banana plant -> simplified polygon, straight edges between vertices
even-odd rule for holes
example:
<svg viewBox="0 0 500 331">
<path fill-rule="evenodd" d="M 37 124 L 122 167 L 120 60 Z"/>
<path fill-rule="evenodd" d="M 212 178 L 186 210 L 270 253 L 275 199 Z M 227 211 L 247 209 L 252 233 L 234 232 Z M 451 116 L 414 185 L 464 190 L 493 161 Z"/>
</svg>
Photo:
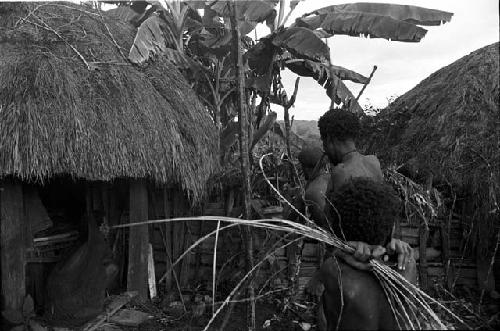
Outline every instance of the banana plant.
<svg viewBox="0 0 500 331">
<path fill-rule="evenodd" d="M 426 30 L 420 26 L 440 24 L 451 20 L 452 13 L 420 7 L 379 3 L 358 3 L 335 5 L 318 9 L 304 15 L 289 26 L 285 27 L 290 16 L 300 1 L 290 1 L 288 8 L 284 0 L 238 1 L 237 23 L 240 34 L 245 40 L 243 49 L 247 80 L 248 93 L 258 94 L 263 99 L 254 125 L 257 129 L 263 116 L 262 110 L 269 101 L 280 103 L 283 91 L 279 72 L 286 67 L 300 76 L 312 77 L 323 87 L 333 103 L 348 105 L 353 112 L 363 112 L 356 99 L 343 82 L 347 80 L 364 85 L 369 84 L 370 78 L 342 67 L 333 65 L 330 60 L 330 49 L 325 40 L 335 35 L 366 36 L 404 42 L 418 42 L 425 36 Z M 156 56 L 163 56 L 185 71 L 211 111 L 216 125 L 221 132 L 234 116 L 234 64 L 230 55 L 232 40 L 229 21 L 230 6 L 228 0 L 202 1 L 163 0 L 159 1 L 142 1 L 148 5 L 134 3 L 138 16 L 132 19 L 138 26 L 137 34 L 128 57 L 132 62 L 141 64 Z M 258 23 L 265 23 L 270 29 L 270 34 L 255 42 L 246 36 Z M 203 17 L 199 15 L 198 9 L 203 9 Z"/>
<path fill-rule="evenodd" d="M 411 42 L 419 42 L 427 32 L 421 25 L 431 26 L 449 22 L 453 14 L 448 12 L 414 6 L 379 3 L 352 3 L 325 7 L 306 14 L 299 18 L 289 27 L 279 26 L 267 36 L 263 38 L 248 53 L 248 62 L 251 69 L 257 74 L 263 74 L 269 62 L 277 62 L 281 68 L 286 67 L 300 76 L 314 77 L 318 83 L 324 87 L 328 95 L 335 103 L 349 104 L 352 111 L 362 112 L 361 108 L 352 94 L 342 81 L 347 80 L 362 84 L 368 84 L 369 78 L 344 68 L 332 65 L 329 56 L 329 47 L 323 42 L 322 38 L 329 38 L 335 35 L 366 36 L 373 38 L 384 38 L 392 41 Z"/>
<path fill-rule="evenodd" d="M 189 5 L 179 0 L 137 1 L 128 9 L 132 10 L 134 4 L 137 8 L 139 3 L 147 4 L 140 7 L 137 14 L 142 18 L 134 20 L 139 22 L 137 32 L 132 46 L 129 52 L 129 60 L 134 63 L 139 64 L 144 63 L 154 56 L 161 55 L 181 68 L 187 69 L 194 65 L 193 61 L 185 55 L 185 48 L 188 35 L 187 32 L 199 31 L 202 27 L 202 20 L 195 7 Z M 126 9 L 120 9 L 123 13 Z"/>
<path fill-rule="evenodd" d="M 271 28 L 271 34 L 261 39 L 245 55 L 250 70 L 251 86 L 262 94 L 270 93 L 273 79 L 277 78 L 276 71 L 285 67 L 301 76 L 314 77 L 325 89 L 330 98 L 336 103 L 350 103 L 355 111 L 361 112 L 361 108 L 342 80 L 349 80 L 362 84 L 369 82 L 369 78 L 343 68 L 330 64 L 329 48 L 322 39 L 336 35 L 367 36 L 405 42 L 418 42 L 424 37 L 427 31 L 420 26 L 437 25 L 451 20 L 453 13 L 413 6 L 378 3 L 352 3 L 329 6 L 315 10 L 300 17 L 290 27 L 284 27 L 300 0 L 290 1 L 288 11 L 284 0 L 238 1 L 237 20 L 241 35 L 245 35 L 252 31 L 258 23 L 264 22 Z M 141 21 L 129 58 L 133 63 L 143 63 L 153 56 L 162 54 L 181 68 L 192 68 L 194 65 L 191 57 L 185 54 L 186 46 L 191 38 L 195 38 L 199 45 L 219 55 L 224 54 L 230 49 L 231 37 L 227 18 L 229 13 L 229 2 L 225 0 L 207 1 L 160 0 L 147 2 L 153 10 L 149 9 L 149 16 Z M 198 15 L 197 9 L 204 9 L 204 17 Z"/>
</svg>

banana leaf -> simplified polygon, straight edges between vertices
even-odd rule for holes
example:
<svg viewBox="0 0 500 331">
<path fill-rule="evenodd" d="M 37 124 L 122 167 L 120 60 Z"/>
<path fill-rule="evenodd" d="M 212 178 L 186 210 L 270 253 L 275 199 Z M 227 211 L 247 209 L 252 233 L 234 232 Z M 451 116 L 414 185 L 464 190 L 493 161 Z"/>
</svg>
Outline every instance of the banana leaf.
<svg viewBox="0 0 500 331">
<path fill-rule="evenodd" d="M 272 37 L 273 45 L 284 48 L 294 55 L 299 58 L 304 58 L 321 62 L 328 62 L 330 58 L 330 51 L 328 46 L 317 36 L 310 29 L 299 27 L 293 27 L 280 30 Z"/>
<path fill-rule="evenodd" d="M 245 21 L 254 22 L 260 23 L 272 18 L 276 17 L 276 10 L 273 8 L 277 5 L 272 1 L 260 1 L 255 0 L 251 1 L 237 1 L 237 9 L 238 15 L 237 19 L 241 21 Z M 232 14 L 228 1 L 216 1 L 209 7 L 213 10 L 219 15 L 223 17 L 228 17 Z"/>
<path fill-rule="evenodd" d="M 439 25 L 445 22 L 449 22 L 454 14 L 452 13 L 435 9 L 431 9 L 409 5 L 405 5 L 381 3 L 373 3 L 361 2 L 359 3 L 352 3 L 328 6 L 314 11 L 314 14 L 318 15 L 342 12 L 354 12 L 380 15 L 392 18 L 392 19 L 404 21 L 408 23 L 429 26 Z"/>
<path fill-rule="evenodd" d="M 344 105 L 348 105 L 350 111 L 355 113 L 362 114 L 363 110 L 357 101 L 354 96 L 344 83 L 343 83 L 341 79 L 333 75 L 326 83 L 324 86 L 326 90 L 327 95 L 337 104 L 343 103 Z"/>
<path fill-rule="evenodd" d="M 165 26 L 158 14 L 153 14 L 142 23 L 139 27 L 132 46 L 129 53 L 129 59 L 134 63 L 142 63 L 148 60 L 152 56 L 164 53 L 167 48 L 175 47 L 176 42 L 172 34 L 165 32 Z"/>
<path fill-rule="evenodd" d="M 340 34 L 354 36 L 364 35 L 373 38 L 383 38 L 394 41 L 413 42 L 419 42 L 425 35 L 427 31 L 423 28 L 413 24 L 391 18 L 391 17 L 368 13 L 350 12 L 335 12 L 327 15 L 320 27 L 327 32 L 334 34 Z"/>
<path fill-rule="evenodd" d="M 298 60 L 292 59 L 285 62 L 286 67 L 300 76 L 307 77 L 312 77 L 322 85 L 326 80 L 330 78 L 332 74 L 343 80 L 349 80 L 356 83 L 365 84 L 369 83 L 369 78 L 353 71 L 340 66 L 331 65 L 307 60 Z"/>
</svg>

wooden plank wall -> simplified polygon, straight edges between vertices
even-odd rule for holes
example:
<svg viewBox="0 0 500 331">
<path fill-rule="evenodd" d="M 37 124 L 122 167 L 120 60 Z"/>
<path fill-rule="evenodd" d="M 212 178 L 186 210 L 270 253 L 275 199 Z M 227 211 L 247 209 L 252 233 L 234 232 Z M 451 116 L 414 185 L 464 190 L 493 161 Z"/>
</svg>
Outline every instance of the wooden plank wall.
<svg viewBox="0 0 500 331">
<path fill-rule="evenodd" d="M 211 289 L 215 239 L 212 235 L 204 241 L 183 259 L 180 268 L 175 271 L 182 291 L 197 288 Z M 239 249 L 241 245 L 241 239 L 239 230 L 235 228 L 220 233 L 217 248 L 217 277 L 221 280 L 220 287 L 243 278 L 244 264 L 240 261 L 244 261 L 243 251 Z M 185 242 L 181 249 L 172 253 L 174 260 L 198 239 L 216 229 L 217 222 L 200 221 L 202 222 L 194 222 L 178 223 L 185 226 L 184 232 L 173 233 L 170 237 L 172 242 Z M 169 265 L 169 255 L 166 251 L 164 242 L 165 232 L 164 228 L 156 227 L 152 233 L 151 241 L 153 245 L 156 277 L 158 281 L 165 273 Z M 271 258 L 269 263 L 265 263 L 259 273 L 257 282 L 264 284 L 270 275 L 275 273 L 279 266 L 284 267 L 287 263 L 284 250 L 280 250 Z M 254 231 L 255 247 L 266 248 L 275 241 L 264 231 Z M 226 214 L 226 209 L 223 203 L 208 203 L 203 211 L 204 215 L 222 216 Z M 169 288 L 175 290 L 175 279 Z M 286 276 L 286 267 L 282 273 Z M 260 249 L 262 254 L 265 249 Z"/>
</svg>

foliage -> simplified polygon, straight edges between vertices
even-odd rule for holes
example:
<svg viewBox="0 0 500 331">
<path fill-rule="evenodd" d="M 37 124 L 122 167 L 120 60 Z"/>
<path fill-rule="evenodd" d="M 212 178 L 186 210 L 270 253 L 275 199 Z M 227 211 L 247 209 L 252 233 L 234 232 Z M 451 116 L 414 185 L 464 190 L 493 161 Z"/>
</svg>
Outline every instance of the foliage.
<svg viewBox="0 0 500 331">
<path fill-rule="evenodd" d="M 342 81 L 347 80 L 366 85 L 370 82 L 370 78 L 330 63 L 330 49 L 321 38 L 328 38 L 336 34 L 367 35 L 401 41 L 419 41 L 427 31 L 415 25 L 433 25 L 451 20 L 451 13 L 411 6 L 360 3 L 329 6 L 311 12 L 298 19 L 291 26 L 285 27 L 286 21 L 300 1 L 291 1 L 287 15 L 284 1 L 237 1 L 237 23 L 242 36 L 247 84 L 247 100 L 261 99 L 260 104 L 250 106 L 252 130 L 257 130 L 269 109 L 269 102 L 286 107 L 288 98 L 281 82 L 280 70 L 287 68 L 301 76 L 312 77 L 322 86 L 334 103 L 350 108 L 354 112 L 363 113 L 356 98 Z M 236 136 L 229 134 L 236 114 L 234 55 L 230 46 L 234 41 L 229 28 L 229 1 L 142 1 L 147 5 L 138 6 L 136 1 L 131 7 L 141 8 L 136 16 L 129 14 L 125 15 L 122 8 L 120 17 L 128 17 L 139 26 L 129 57 L 132 62 L 140 64 L 160 56 L 167 58 L 183 70 L 209 111 L 219 131 L 221 148 L 227 152 L 232 145 L 225 145 L 227 138 Z M 258 41 L 245 36 L 259 24 L 265 22 L 272 32 Z M 199 15 L 198 9 L 203 9 L 203 16 Z"/>
<path fill-rule="evenodd" d="M 262 39 L 254 48 L 249 51 L 249 64 L 251 69 L 259 73 L 259 63 L 267 64 L 265 58 L 276 58 L 281 67 L 286 67 L 302 76 L 314 77 L 326 90 L 329 97 L 337 104 L 347 104 L 354 111 L 361 113 L 361 108 L 352 94 L 343 83 L 342 79 L 349 79 L 358 83 L 367 84 L 370 80 L 363 76 L 340 67 L 333 67 L 329 60 L 329 47 L 320 39 L 330 37 L 335 34 L 346 34 L 354 36 L 367 35 L 374 37 L 381 37 L 397 41 L 406 41 L 419 42 L 427 30 L 415 25 L 435 25 L 439 22 L 448 22 L 451 18 L 451 13 L 412 6 L 404 6 L 372 3 L 370 4 L 358 3 L 325 7 L 304 15 L 288 28 L 281 28 Z"/>
<path fill-rule="evenodd" d="M 391 166 L 384 170 L 384 174 L 385 180 L 391 184 L 399 194 L 403 202 L 406 221 L 417 226 L 421 224 L 425 224 L 428 225 L 436 222 L 436 218 L 443 215 L 444 207 L 442 197 L 438 190 L 435 188 L 425 189 L 419 184 L 400 173 L 399 173 L 397 167 Z"/>
</svg>

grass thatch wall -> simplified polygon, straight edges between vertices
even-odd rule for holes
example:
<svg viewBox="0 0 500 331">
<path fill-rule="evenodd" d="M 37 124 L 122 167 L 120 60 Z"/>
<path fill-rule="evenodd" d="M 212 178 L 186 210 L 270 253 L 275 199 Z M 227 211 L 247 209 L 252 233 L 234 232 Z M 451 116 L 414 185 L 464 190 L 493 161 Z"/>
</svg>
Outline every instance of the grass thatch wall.
<svg viewBox="0 0 500 331">
<path fill-rule="evenodd" d="M 216 166 L 217 155 L 216 132 L 209 116 L 184 78 L 171 64 L 160 60 L 143 68 L 131 65 L 126 58 L 135 34 L 135 28 L 127 23 L 82 6 L 65 3 L 53 3 L 7 4 L 0 4 L 0 177 L 11 175 L 27 180 L 43 180 L 56 174 L 66 174 L 92 180 L 107 180 L 118 177 L 147 178 L 159 183 L 177 183 L 197 197 L 202 193 L 204 184 Z"/>
<path fill-rule="evenodd" d="M 491 228 L 500 215 L 497 203 L 500 196 L 500 171 L 499 42 L 480 49 L 437 71 L 404 95 L 397 99 L 374 120 L 373 124 L 375 132 L 369 140 L 368 151 L 378 154 L 385 163 L 407 164 L 412 173 L 425 181 L 431 174 L 435 181 L 443 183 L 465 197 L 465 215 L 478 222 L 476 241 L 484 239 L 495 233 Z"/>
</svg>

